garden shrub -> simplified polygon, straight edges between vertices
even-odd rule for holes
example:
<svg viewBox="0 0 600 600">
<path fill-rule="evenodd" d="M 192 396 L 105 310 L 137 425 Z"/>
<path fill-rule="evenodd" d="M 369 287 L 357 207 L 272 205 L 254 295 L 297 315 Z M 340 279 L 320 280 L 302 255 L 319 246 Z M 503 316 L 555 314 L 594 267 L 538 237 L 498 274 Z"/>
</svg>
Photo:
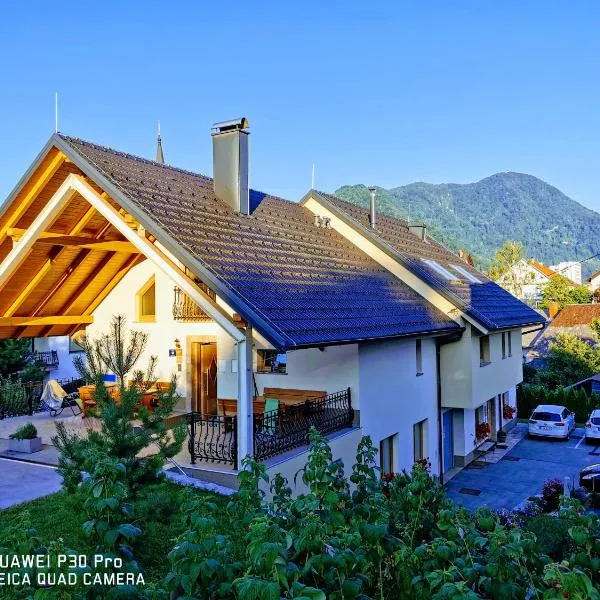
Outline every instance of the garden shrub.
<svg viewBox="0 0 600 600">
<path fill-rule="evenodd" d="M 31 423 L 27 423 L 21 427 L 13 433 L 9 435 L 9 439 L 20 440 L 30 440 L 36 438 L 38 433 L 36 427 Z"/>
<path fill-rule="evenodd" d="M 564 483 L 559 479 L 549 479 L 544 482 L 542 490 L 541 506 L 545 512 L 551 512 L 557 510 L 560 504 L 560 499 L 564 492 Z"/>
<path fill-rule="evenodd" d="M 524 525 L 525 530 L 534 534 L 536 538 L 537 548 L 540 554 L 544 554 L 558 561 L 564 554 L 570 540 L 568 532 L 569 526 L 568 522 L 555 516 L 544 514 L 540 514 L 527 521 Z"/>
</svg>

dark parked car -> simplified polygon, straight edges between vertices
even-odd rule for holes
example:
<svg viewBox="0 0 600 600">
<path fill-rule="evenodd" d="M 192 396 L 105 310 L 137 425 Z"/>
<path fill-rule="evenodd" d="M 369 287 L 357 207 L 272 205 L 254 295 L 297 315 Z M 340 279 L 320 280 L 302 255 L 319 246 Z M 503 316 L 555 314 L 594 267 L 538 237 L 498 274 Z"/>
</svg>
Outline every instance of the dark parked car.
<svg viewBox="0 0 600 600">
<path fill-rule="evenodd" d="M 579 483 L 581 487 L 583 487 L 590 492 L 600 492 L 600 464 L 594 464 L 588 466 L 581 470 L 580 474 Z"/>
</svg>

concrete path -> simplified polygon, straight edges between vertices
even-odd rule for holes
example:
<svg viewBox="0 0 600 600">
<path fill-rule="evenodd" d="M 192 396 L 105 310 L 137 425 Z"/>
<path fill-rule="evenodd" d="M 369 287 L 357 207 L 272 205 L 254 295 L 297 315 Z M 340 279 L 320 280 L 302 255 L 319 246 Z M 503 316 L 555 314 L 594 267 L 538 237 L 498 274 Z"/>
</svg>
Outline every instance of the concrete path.
<svg viewBox="0 0 600 600">
<path fill-rule="evenodd" d="M 489 464 L 480 468 L 469 466 L 456 475 L 446 486 L 448 495 L 454 502 L 472 510 L 482 506 L 487 506 L 494 509 L 504 508 L 512 509 L 529 497 L 541 493 L 543 484 L 547 479 L 554 478 L 562 479 L 567 476 L 578 485 L 579 472 L 585 466 L 600 462 L 600 446 L 594 446 L 584 443 L 582 428 L 573 432 L 569 441 L 524 438 L 517 444 L 500 460 L 494 464 Z"/>
<path fill-rule="evenodd" d="M 0 458 L 0 510 L 11 506 L 25 502 L 59 491 L 62 485 L 62 478 L 53 467 Z"/>
</svg>

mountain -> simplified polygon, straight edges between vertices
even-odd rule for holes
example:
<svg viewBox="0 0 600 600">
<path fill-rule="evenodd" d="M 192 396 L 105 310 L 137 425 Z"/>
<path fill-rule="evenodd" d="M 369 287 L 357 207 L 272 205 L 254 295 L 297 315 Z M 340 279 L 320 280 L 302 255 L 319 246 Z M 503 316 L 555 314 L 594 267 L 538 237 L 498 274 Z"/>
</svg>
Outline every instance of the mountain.
<svg viewBox="0 0 600 600">
<path fill-rule="evenodd" d="M 581 205 L 547 183 L 531 175 L 512 172 L 494 174 L 475 183 L 463 184 L 440 184 L 414 183 L 390 189 L 378 188 L 378 209 L 384 213 L 417 222 L 425 222 L 434 237 L 454 250 L 464 248 L 472 253 L 479 265 L 486 268 L 498 248 L 508 239 L 520 241 L 525 245 L 527 255 L 548 264 L 554 264 L 567 260 L 580 260 L 600 252 L 600 214 Z M 362 206 L 368 206 L 370 195 L 366 185 L 344 185 L 335 192 L 339 197 Z M 600 267 L 600 261 L 594 260 L 583 263 L 586 275 Z"/>
</svg>

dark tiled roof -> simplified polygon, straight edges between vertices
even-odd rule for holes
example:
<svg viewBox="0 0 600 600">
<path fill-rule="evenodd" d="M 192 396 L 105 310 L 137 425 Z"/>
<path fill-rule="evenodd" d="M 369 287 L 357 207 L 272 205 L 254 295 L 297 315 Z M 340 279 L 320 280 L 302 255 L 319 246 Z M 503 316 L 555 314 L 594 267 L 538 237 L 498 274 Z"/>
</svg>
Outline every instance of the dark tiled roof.
<svg viewBox="0 0 600 600">
<path fill-rule="evenodd" d="M 321 192 L 317 192 L 327 202 L 373 233 L 403 256 L 406 266 L 421 278 L 451 299 L 462 305 L 462 310 L 489 330 L 540 323 L 546 322 L 538 313 L 526 305 L 429 236 L 424 241 L 408 230 L 408 222 L 382 214 L 377 214 L 377 226 L 375 232 L 369 227 L 369 211 L 366 209 L 332 195 Z M 422 259 L 434 260 L 459 278 L 459 282 L 450 282 L 427 265 Z M 470 282 L 463 276 L 451 268 L 454 263 L 477 278 L 481 283 Z"/>
<path fill-rule="evenodd" d="M 212 179 L 65 136 L 60 136 L 64 141 L 132 201 L 179 244 L 190 252 L 234 297 L 242 300 L 242 304 L 232 307 L 253 324 L 256 314 L 278 333 L 283 341 L 281 347 L 313 345 L 459 329 L 458 325 L 332 229 L 317 228 L 309 211 L 298 204 L 251 190 L 251 204 L 256 208 L 250 216 L 237 215 L 214 195 Z"/>
<path fill-rule="evenodd" d="M 600 304 L 583 304 L 579 305 L 568 305 L 563 308 L 552 321 L 550 326 L 553 328 L 558 328 L 582 326 L 589 326 L 594 319 L 600 319 Z"/>
</svg>

